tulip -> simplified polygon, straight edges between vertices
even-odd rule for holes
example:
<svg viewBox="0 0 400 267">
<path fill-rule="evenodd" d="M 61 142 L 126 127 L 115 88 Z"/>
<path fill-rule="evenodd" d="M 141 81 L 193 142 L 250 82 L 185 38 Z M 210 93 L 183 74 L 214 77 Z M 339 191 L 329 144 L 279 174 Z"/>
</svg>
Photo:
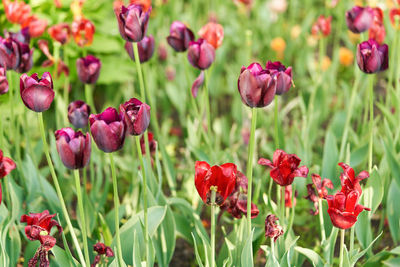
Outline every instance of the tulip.
<svg viewBox="0 0 400 267">
<path fill-rule="evenodd" d="M 130 135 L 140 135 L 144 133 L 148 127 L 150 122 L 150 107 L 146 104 L 135 98 L 133 98 L 120 105 L 119 110 L 126 127 L 126 132 Z"/>
<path fill-rule="evenodd" d="M 386 34 L 385 25 L 384 27 L 383 18 L 383 12 L 380 8 L 376 7 L 377 8 L 373 8 L 374 14 L 374 19 L 372 24 L 369 30 L 369 39 L 373 39 L 381 45 L 384 41 Z"/>
<path fill-rule="evenodd" d="M 88 124 L 88 120 L 90 112 L 90 106 L 85 103 L 86 102 L 79 100 L 78 100 L 71 102 L 68 106 L 68 117 L 69 121 L 74 127 L 79 128 L 83 128 L 87 126 Z"/>
<path fill-rule="evenodd" d="M 295 207 L 296 205 L 297 190 L 295 191 L 294 198 L 293 198 L 293 194 L 292 185 L 289 185 L 285 187 L 285 207 L 290 208 L 292 208 L 294 204 Z M 293 199 L 293 201 L 291 200 Z"/>
<path fill-rule="evenodd" d="M 223 41 L 224 35 L 224 31 L 223 26 L 219 24 L 214 22 L 209 22 L 201 28 L 199 32 L 198 31 L 199 36 L 205 40 L 210 44 L 216 49 L 221 46 Z"/>
<path fill-rule="evenodd" d="M 265 237 L 269 237 L 274 240 L 275 243 L 279 236 L 283 235 L 283 228 L 279 225 L 276 224 L 276 221 L 278 221 L 278 218 L 273 214 L 271 214 L 267 216 L 265 222 Z"/>
<path fill-rule="evenodd" d="M 243 66 L 240 73 L 238 81 L 238 89 L 243 103 L 252 108 L 257 107 L 264 107 L 270 104 L 274 98 L 276 91 L 276 82 L 274 78 L 268 70 L 264 70 L 259 63 L 253 63 L 247 67 L 247 68 Z"/>
<path fill-rule="evenodd" d="M 157 51 L 159 61 L 166 61 L 168 56 L 168 52 L 166 46 L 162 43 L 158 46 Z"/>
<path fill-rule="evenodd" d="M 65 166 L 70 169 L 80 169 L 84 167 L 89 163 L 91 151 L 91 139 L 89 133 L 86 133 L 86 135 L 79 131 L 75 132 L 72 128 L 63 128 L 55 132 L 56 144 L 57 150 L 62 161 Z"/>
<path fill-rule="evenodd" d="M 0 148 L 0 179 L 6 176 L 13 170 L 16 168 L 16 165 L 12 159 L 8 158 L 3 156 L 3 152 Z M 1 183 L 0 185 L 0 204 L 2 200 L 2 192 Z"/>
<path fill-rule="evenodd" d="M 20 43 L 24 43 L 29 45 L 31 37 L 29 34 L 29 29 L 28 27 L 24 27 L 26 28 L 22 28 L 20 31 L 13 33 L 15 32 L 6 32 L 5 34 L 5 38 L 11 38 L 15 40 Z"/>
<path fill-rule="evenodd" d="M 393 8 L 392 10 L 391 8 L 389 15 L 390 21 L 393 27 L 397 28 L 395 29 L 400 29 L 400 8 Z"/>
<path fill-rule="evenodd" d="M 320 34 L 325 37 L 329 35 L 331 31 L 331 23 L 332 17 L 326 17 L 322 15 L 321 15 L 313 25 L 311 31 L 313 35 L 318 35 Z"/>
<path fill-rule="evenodd" d="M 145 36 L 141 41 L 137 43 L 138 47 L 139 57 L 140 62 L 143 63 L 149 61 L 152 56 L 154 52 L 155 45 L 154 44 L 154 37 L 151 35 L 147 36 Z M 130 42 L 126 42 L 125 45 L 125 49 L 132 60 L 135 61 L 134 53 L 132 43 Z"/>
<path fill-rule="evenodd" d="M 33 52 L 34 50 L 29 48 L 29 45 L 24 43 L 19 43 L 20 49 L 20 61 L 19 65 L 16 70 L 17 72 L 22 73 L 28 72 L 32 67 L 33 65 L 33 57 L 32 59 Z"/>
<path fill-rule="evenodd" d="M 8 92 L 9 88 L 8 79 L 7 81 L 6 73 L 6 69 L 4 67 L 0 66 L 0 95 L 2 95 Z"/>
<path fill-rule="evenodd" d="M 20 47 L 19 43 L 15 40 L 11 38 L 4 39 L 0 37 L 0 65 L 4 67 L 8 70 L 13 69 L 15 70 L 18 66 L 20 62 L 21 58 L 20 51 Z"/>
<path fill-rule="evenodd" d="M 369 172 L 365 171 L 360 172 L 356 177 L 354 170 L 348 165 L 344 163 L 340 163 L 338 164 L 341 168 L 342 166 L 343 171 L 340 176 L 342 189 L 341 188 L 341 192 L 345 193 L 346 195 L 351 191 L 355 190 L 356 191 L 361 195 L 362 191 L 360 184 L 359 185 L 360 181 L 369 177 Z"/>
<path fill-rule="evenodd" d="M 31 13 L 31 7 L 27 4 L 22 1 L 12 1 L 14 2 L 8 1 L 3 1 L 4 8 L 4 12 L 5 12 L 7 18 L 11 23 L 22 24 L 26 21 L 27 21 Z"/>
<path fill-rule="evenodd" d="M 170 34 L 167 38 L 167 41 L 170 46 L 177 52 L 182 52 L 187 50 L 190 42 L 194 41 L 194 37 L 195 38 L 193 33 L 186 25 L 179 21 L 174 21 L 171 25 L 170 30 Z"/>
<path fill-rule="evenodd" d="M 91 21 L 87 19 L 83 18 L 74 21 L 71 26 L 71 32 L 74 39 L 77 44 L 82 47 L 91 45 L 93 41 L 93 36 L 95 32 L 95 27 Z"/>
<path fill-rule="evenodd" d="M 307 177 L 308 173 L 308 167 L 304 166 L 299 167 L 301 160 L 296 154 L 288 154 L 282 150 L 278 149 L 274 152 L 272 163 L 270 160 L 262 158 L 259 159 L 258 164 L 270 167 L 271 168 L 270 175 L 273 180 L 278 184 L 282 186 L 287 186 L 292 184 L 295 177 Z"/>
<path fill-rule="evenodd" d="M 105 255 L 107 257 L 114 257 L 114 253 L 112 249 L 108 246 L 107 246 L 103 243 L 99 242 L 94 245 L 93 246 L 93 250 L 98 253 L 97 254 L 94 259 L 94 262 L 90 265 L 93 266 L 97 266 L 97 264 L 99 264 L 101 260 L 101 255 Z"/>
<path fill-rule="evenodd" d="M 120 9 L 116 9 L 115 12 L 118 21 L 119 29 L 122 38 L 127 41 L 132 42 L 138 42 L 142 40 L 146 34 L 148 21 L 150 16 L 151 8 L 146 12 L 142 9 L 144 8 L 140 5 L 131 4 L 126 8 L 123 4 Z"/>
<path fill-rule="evenodd" d="M 49 72 L 45 72 L 41 78 L 39 78 L 37 73 L 35 73 L 30 76 L 26 74 L 22 74 L 20 81 L 20 93 L 23 103 L 30 109 L 36 112 L 41 112 L 45 111 L 49 109 L 54 97 L 53 83 L 52 78 Z"/>
<path fill-rule="evenodd" d="M 270 72 L 274 77 L 276 80 L 276 93 L 277 95 L 281 95 L 284 93 L 288 92 L 293 82 L 292 77 L 292 67 L 287 68 L 282 64 L 278 61 L 273 63 L 269 60 L 266 65 L 266 70 L 270 71 Z"/>
<path fill-rule="evenodd" d="M 189 43 L 188 54 L 188 59 L 191 64 L 196 68 L 203 70 L 208 69 L 214 61 L 215 59 L 215 50 L 213 46 L 203 39 L 199 38 L 198 41 L 193 41 Z"/>
<path fill-rule="evenodd" d="M 307 196 L 306 196 L 303 198 L 307 199 L 314 204 L 314 208 L 315 210 L 310 209 L 310 214 L 315 216 L 319 214 L 319 202 L 320 198 L 318 196 L 315 192 L 313 184 L 307 184 Z"/>
<path fill-rule="evenodd" d="M 326 198 L 328 194 L 328 192 L 327 188 L 333 189 L 333 185 L 330 179 L 322 179 L 319 175 L 315 174 L 312 174 L 312 180 L 313 184 L 308 184 L 307 186 L 307 190 L 308 194 L 305 198 L 314 203 L 315 211 L 311 210 L 310 211 L 311 214 L 315 216 L 319 214 L 319 208 L 320 200 Z M 317 193 L 315 191 L 316 189 Z"/>
<path fill-rule="evenodd" d="M 78 76 L 81 82 L 87 84 L 92 84 L 96 83 L 100 74 L 101 66 L 101 62 L 99 59 L 92 55 L 87 55 L 86 57 L 77 59 L 76 63 Z"/>
<path fill-rule="evenodd" d="M 71 29 L 68 23 L 60 23 L 49 28 L 48 31 L 48 32 L 52 39 L 58 42 L 63 45 L 63 44 L 67 43 L 70 37 L 71 33 Z"/>
<path fill-rule="evenodd" d="M 230 163 L 226 163 L 220 166 L 216 165 L 211 167 L 207 162 L 201 161 L 197 161 L 195 165 L 195 185 L 198 192 L 204 203 L 209 205 L 213 203 L 211 203 L 211 190 L 216 189 L 216 197 L 215 204 L 216 204 L 221 206 L 227 198 L 233 191 L 235 187 L 236 182 L 237 168 L 235 164 Z"/>
<path fill-rule="evenodd" d="M 148 131 L 147 133 L 148 137 L 149 147 L 150 154 L 152 155 L 156 152 L 157 142 L 154 138 L 154 136 L 152 132 Z M 142 154 L 146 154 L 145 144 L 144 135 L 142 135 L 140 139 L 140 145 Z"/>
<path fill-rule="evenodd" d="M 388 47 L 386 44 L 380 45 L 373 39 L 368 40 L 363 42 L 357 46 L 357 57 L 356 55 L 358 65 L 360 69 L 364 72 L 368 74 L 386 70 L 388 67 Z"/>
<path fill-rule="evenodd" d="M 89 117 L 90 128 L 93 138 L 99 149 L 107 153 L 116 151 L 122 148 L 124 143 L 125 137 L 125 128 L 124 123 L 122 117 L 115 108 L 110 107 L 106 109 L 106 110 L 99 114 L 91 114 Z"/>
<path fill-rule="evenodd" d="M 46 20 L 44 19 L 37 18 L 37 17 L 33 15 L 34 16 L 30 16 L 27 21 L 26 21 L 22 24 L 21 25 L 22 28 L 27 27 L 28 27 L 29 33 L 30 36 L 34 38 L 36 37 L 40 37 L 44 32 L 48 24 Z"/>
<path fill-rule="evenodd" d="M 349 29 L 351 31 L 354 33 L 361 33 L 369 29 L 372 24 L 374 16 L 374 13 L 372 9 L 373 8 L 367 7 L 354 6 L 352 9 L 346 12 L 346 22 Z"/>
</svg>

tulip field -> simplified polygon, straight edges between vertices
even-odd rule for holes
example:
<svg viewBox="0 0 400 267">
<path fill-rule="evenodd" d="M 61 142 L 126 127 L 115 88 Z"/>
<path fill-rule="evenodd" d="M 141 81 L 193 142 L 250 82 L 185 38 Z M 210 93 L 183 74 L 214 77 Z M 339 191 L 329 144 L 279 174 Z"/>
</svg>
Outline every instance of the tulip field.
<svg viewBox="0 0 400 267">
<path fill-rule="evenodd" d="M 0 14 L 0 266 L 38 267 L 125 267 L 176 266 L 181 267 L 324 266 L 400 266 L 400 0 L 24 0 L 1 0 Z"/>
</svg>

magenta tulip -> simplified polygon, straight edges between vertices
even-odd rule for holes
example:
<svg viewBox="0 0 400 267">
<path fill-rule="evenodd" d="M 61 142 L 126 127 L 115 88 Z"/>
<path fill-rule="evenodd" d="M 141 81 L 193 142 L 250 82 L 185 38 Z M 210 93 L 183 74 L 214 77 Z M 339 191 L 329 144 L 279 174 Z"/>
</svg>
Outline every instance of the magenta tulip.
<svg viewBox="0 0 400 267">
<path fill-rule="evenodd" d="M 360 69 L 364 72 L 368 74 L 374 73 L 386 70 L 389 64 L 388 55 L 388 45 L 384 44 L 381 45 L 373 39 L 369 39 L 368 41 L 364 41 L 357 46 L 357 62 Z"/>
<path fill-rule="evenodd" d="M 116 9 L 115 12 L 118 22 L 119 30 L 122 38 L 127 41 L 132 42 L 138 42 L 142 40 L 146 34 L 148 21 L 150 16 L 151 8 L 146 12 L 144 12 L 141 5 L 131 4 L 126 8 L 123 4 L 120 9 Z"/>
<path fill-rule="evenodd" d="M 119 110 L 126 127 L 126 132 L 131 135 L 140 135 L 144 133 L 148 127 L 150 122 L 150 107 L 146 104 L 135 98 L 133 98 L 128 101 L 120 105 Z"/>
<path fill-rule="evenodd" d="M 153 55 L 155 46 L 154 41 L 154 37 L 151 35 L 147 36 L 145 36 L 141 41 L 137 43 L 138 47 L 139 58 L 141 63 L 147 62 L 152 56 Z M 130 57 L 134 62 L 135 60 L 134 52 L 133 50 L 132 43 L 128 42 L 126 42 L 124 47 Z"/>
<path fill-rule="evenodd" d="M 85 103 L 85 102 L 80 100 L 76 100 L 76 101 L 71 102 L 68 107 L 68 118 L 70 122 L 74 127 L 79 128 L 83 128 L 87 126 L 88 124 L 88 120 L 90 113 L 90 106 Z"/>
<path fill-rule="evenodd" d="M 188 59 L 191 64 L 196 68 L 203 70 L 208 69 L 214 61 L 215 59 L 215 50 L 213 46 L 203 39 L 198 39 L 198 41 L 194 41 L 189 43 L 188 54 Z"/>
<path fill-rule="evenodd" d="M 22 74 L 20 78 L 20 93 L 22 100 L 27 107 L 32 110 L 36 112 L 41 112 L 45 111 L 49 109 L 54 97 L 53 83 L 52 78 L 49 72 L 45 72 L 41 78 L 39 78 L 37 73 L 35 73 L 30 76 L 26 74 Z"/>
<path fill-rule="evenodd" d="M 81 82 L 87 84 L 93 84 L 97 82 L 100 73 L 101 65 L 101 61 L 93 55 L 89 55 L 83 58 L 79 58 L 76 63 L 78 76 Z"/>
<path fill-rule="evenodd" d="M 167 38 L 167 41 L 170 46 L 177 52 L 183 52 L 187 50 L 191 41 L 194 41 L 194 37 L 195 38 L 193 33 L 186 25 L 179 21 L 174 21 L 171 25 L 170 30 L 170 34 Z"/>
</svg>

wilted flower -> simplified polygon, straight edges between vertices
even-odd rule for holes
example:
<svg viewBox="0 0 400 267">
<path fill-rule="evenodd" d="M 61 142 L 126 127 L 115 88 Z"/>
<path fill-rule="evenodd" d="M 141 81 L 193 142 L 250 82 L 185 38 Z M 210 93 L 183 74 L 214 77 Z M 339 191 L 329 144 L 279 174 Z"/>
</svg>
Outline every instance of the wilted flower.
<svg viewBox="0 0 400 267">
<path fill-rule="evenodd" d="M 354 57 L 353 52 L 349 49 L 345 47 L 340 47 L 339 52 L 339 60 L 340 64 L 347 67 L 347 66 L 351 66 L 353 63 Z"/>
<path fill-rule="evenodd" d="M 220 166 L 216 165 L 211 167 L 207 162 L 201 161 L 197 161 L 195 165 L 195 185 L 198 192 L 204 203 L 210 205 L 211 203 L 211 190 L 216 190 L 216 198 L 215 203 L 221 206 L 227 198 L 233 191 L 235 187 L 236 182 L 237 168 L 235 164 L 230 163 L 226 163 Z"/>
<path fill-rule="evenodd" d="M 388 67 L 389 62 L 388 61 L 388 47 L 386 44 L 380 45 L 373 39 L 368 40 L 363 42 L 357 46 L 357 62 L 360 69 L 364 72 L 368 74 L 386 70 Z"/>
<path fill-rule="evenodd" d="M 199 75 L 195 80 L 192 85 L 191 89 L 192 95 L 195 99 L 196 98 L 198 93 L 198 90 L 203 86 L 205 79 L 204 71 L 201 71 Z"/>
<path fill-rule="evenodd" d="M 8 70 L 12 70 L 11 69 L 15 70 L 19 65 L 21 59 L 19 43 L 15 40 L 11 38 L 7 38 L 5 39 L 0 37 L 0 65 L 4 67 Z"/>
<path fill-rule="evenodd" d="M 49 72 L 45 72 L 41 78 L 39 78 L 37 73 L 35 73 L 30 76 L 26 74 L 22 74 L 20 78 L 20 93 L 22 100 L 27 107 L 32 110 L 36 112 L 41 112 L 45 111 L 49 109 L 54 97 L 53 83 L 52 78 Z"/>
<path fill-rule="evenodd" d="M 32 59 L 33 52 L 34 50 L 29 48 L 29 45 L 24 43 L 19 43 L 20 49 L 20 61 L 18 66 L 16 70 L 17 72 L 22 73 L 28 72 L 32 67 L 33 65 L 33 57 Z"/>
<path fill-rule="evenodd" d="M 112 249 L 108 246 L 107 246 L 103 243 L 99 242 L 94 245 L 93 246 L 93 250 L 99 255 L 96 255 L 94 261 L 91 265 L 91 267 L 95 267 L 96 265 L 100 263 L 101 259 L 101 255 L 105 255 L 107 257 L 114 257 L 114 253 Z"/>
<path fill-rule="evenodd" d="M 144 133 L 148 127 L 150 122 L 150 107 L 146 104 L 135 98 L 133 98 L 122 104 L 121 104 L 119 108 L 121 116 L 126 126 L 126 132 L 131 135 L 140 135 Z"/>
<path fill-rule="evenodd" d="M 167 38 L 168 43 L 174 50 L 178 52 L 182 52 L 187 50 L 191 41 L 194 41 L 194 37 L 195 38 L 193 33 L 186 25 L 179 21 L 174 21 L 171 25 L 170 30 L 170 34 Z"/>
<path fill-rule="evenodd" d="M 87 84 L 92 84 L 96 83 L 100 74 L 101 66 L 101 62 L 99 59 L 92 55 L 87 55 L 86 57 L 77 59 L 76 63 L 78 76 L 81 82 Z"/>
<path fill-rule="evenodd" d="M 4 67 L 0 66 L 0 95 L 2 95 L 8 92 L 9 88 L 8 79 L 7 81 L 6 73 L 6 69 Z"/>
<path fill-rule="evenodd" d="M 93 138 L 99 149 L 107 153 L 116 151 L 122 148 L 124 143 L 125 137 L 125 128 L 124 123 L 122 117 L 115 108 L 110 107 L 106 109 L 106 110 L 99 114 L 92 114 L 89 116 L 90 128 Z"/>
<path fill-rule="evenodd" d="M 352 9 L 346 12 L 346 22 L 349 29 L 351 31 L 354 33 L 361 33 L 369 29 L 372 24 L 374 16 L 373 8 L 367 7 L 354 6 Z"/>
<path fill-rule="evenodd" d="M 81 18 L 81 19 L 73 21 L 72 25 L 71 26 L 71 32 L 74 39 L 77 44 L 82 47 L 91 45 L 93 41 L 93 36 L 95 32 L 95 27 L 91 21 L 87 19 L 83 18 Z"/>
<path fill-rule="evenodd" d="M 68 106 L 68 118 L 70 122 L 74 127 L 79 128 L 83 128 L 87 126 L 88 124 L 88 120 L 90 112 L 90 106 L 85 103 L 86 102 L 79 100 L 78 100 L 71 102 Z"/>
<path fill-rule="evenodd" d="M 327 35 L 328 37 L 331 31 L 331 22 L 332 18 L 331 16 L 327 17 L 320 15 L 316 22 L 312 25 L 311 33 L 314 35 L 321 35 L 326 37 Z"/>
<path fill-rule="evenodd" d="M 12 159 L 8 158 L 3 156 L 3 152 L 0 148 L 0 179 L 6 176 L 13 170 L 16 168 L 16 165 Z M 0 203 L 1 205 L 2 197 L 2 193 L 1 182 L 0 184 Z"/>
<path fill-rule="evenodd" d="M 358 176 L 355 176 L 355 173 L 353 168 L 352 168 L 348 165 L 344 163 L 340 163 L 338 164 L 341 168 L 342 166 L 343 171 L 340 176 L 342 189 L 341 192 L 345 193 L 347 195 L 350 191 L 354 190 L 358 192 L 360 196 L 362 192 L 361 187 L 359 183 L 360 181 L 369 177 L 369 172 L 365 171 L 360 172 Z"/>
<path fill-rule="evenodd" d="M 219 24 L 214 22 L 209 22 L 201 28 L 198 34 L 201 38 L 205 40 L 210 44 L 216 49 L 221 46 L 223 41 L 224 35 L 224 31 L 223 26 Z"/>
<path fill-rule="evenodd" d="M 292 77 L 292 67 L 290 67 L 286 68 L 280 61 L 274 62 L 268 61 L 266 65 L 266 70 L 268 70 L 273 76 L 276 80 L 276 93 L 277 95 L 281 95 L 284 93 L 288 92 L 293 82 Z"/>
<path fill-rule="evenodd" d="M 292 184 L 295 177 L 307 177 L 309 171 L 307 167 L 303 166 L 299 167 L 301 160 L 296 154 L 288 154 L 282 150 L 278 149 L 274 152 L 272 163 L 270 160 L 262 158 L 259 159 L 258 164 L 270 167 L 271 168 L 270 175 L 273 180 L 278 184 L 282 186 L 286 186 Z"/>
<path fill-rule="evenodd" d="M 215 50 L 213 46 L 209 44 L 206 40 L 200 38 L 196 41 L 193 41 L 189 43 L 188 54 L 188 59 L 191 64 L 196 68 L 203 70 L 208 69 L 214 61 L 215 59 Z"/>
<path fill-rule="evenodd" d="M 139 59 L 141 63 L 147 62 L 152 56 L 153 55 L 155 46 L 154 41 L 154 37 L 151 35 L 147 36 L 145 36 L 141 41 L 137 43 L 138 47 Z M 132 60 L 135 61 L 134 51 L 133 50 L 132 43 L 130 42 L 126 42 L 125 45 L 125 49 Z"/>
<path fill-rule="evenodd" d="M 328 193 L 327 188 L 333 189 L 333 185 L 330 179 L 322 179 L 319 175 L 315 174 L 312 174 L 312 178 L 313 184 L 308 184 L 307 187 L 308 194 L 305 198 L 309 200 L 314 203 L 315 211 L 311 210 L 310 213 L 313 215 L 317 215 L 319 212 L 319 201 L 320 199 L 324 199 L 327 197 Z M 316 189 L 317 193 L 316 195 L 315 191 Z"/>
<path fill-rule="evenodd" d="M 71 34 L 71 29 L 68 23 L 60 23 L 49 28 L 48 31 L 48 32 L 52 39 L 57 41 L 62 45 L 68 42 L 69 39 Z"/>
<path fill-rule="evenodd" d="M 243 66 L 240 73 L 238 81 L 238 89 L 243 103 L 252 108 L 257 107 L 264 107 L 270 104 L 274 98 L 276 91 L 276 82 L 274 78 L 268 70 L 264 70 L 259 63 L 253 63 L 247 67 L 247 68 Z"/>
<path fill-rule="evenodd" d="M 277 225 L 276 221 L 278 221 L 278 218 L 273 214 L 271 214 L 267 216 L 265 222 L 265 237 L 269 237 L 275 240 L 273 241 L 276 242 L 277 238 L 282 235 L 283 235 L 283 228 L 279 225 Z"/>
<path fill-rule="evenodd" d="M 118 21 L 119 29 L 122 38 L 127 41 L 132 42 L 138 42 L 142 40 L 146 34 L 148 21 L 150 16 L 151 8 L 146 12 L 142 9 L 144 8 L 140 5 L 131 4 L 127 7 L 123 6 L 119 9 L 114 10 Z"/>
<path fill-rule="evenodd" d="M 42 63 L 42 67 L 48 67 L 53 66 L 56 61 L 56 60 L 52 55 L 49 50 L 48 43 L 48 41 L 42 39 L 38 41 L 38 43 L 39 49 L 45 54 L 48 59 L 46 60 Z M 67 65 L 59 58 L 58 60 L 57 71 L 57 77 L 59 77 L 63 72 L 67 77 L 69 74 L 69 69 Z"/>
</svg>

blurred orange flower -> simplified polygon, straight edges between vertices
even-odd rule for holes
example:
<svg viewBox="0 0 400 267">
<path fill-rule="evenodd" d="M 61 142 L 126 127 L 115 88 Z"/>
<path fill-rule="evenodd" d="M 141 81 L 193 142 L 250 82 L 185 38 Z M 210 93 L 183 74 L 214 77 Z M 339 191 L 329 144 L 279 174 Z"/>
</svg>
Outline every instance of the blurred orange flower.
<svg viewBox="0 0 400 267">
<path fill-rule="evenodd" d="M 130 0 L 130 4 L 132 4 L 141 5 L 143 9 L 144 12 L 146 12 L 150 9 L 151 5 L 151 0 Z"/>
<path fill-rule="evenodd" d="M 71 26 L 72 35 L 73 35 L 75 41 L 78 45 L 82 47 L 91 45 L 93 41 L 93 36 L 95 32 L 95 27 L 91 21 L 87 19 L 83 18 L 81 19 L 73 22 Z"/>
<path fill-rule="evenodd" d="M 272 50 L 276 52 L 277 56 L 278 59 L 281 60 L 284 58 L 284 52 L 286 48 L 286 43 L 284 39 L 280 37 L 275 37 L 277 38 L 272 39 L 270 43 L 270 46 Z"/>
<path fill-rule="evenodd" d="M 354 56 L 353 52 L 349 49 L 345 47 L 341 47 L 339 50 L 339 61 L 341 65 L 346 66 L 350 66 L 353 64 Z"/>
<path fill-rule="evenodd" d="M 214 22 L 210 22 L 208 23 L 202 27 L 198 33 L 200 37 L 204 39 L 209 43 L 216 49 L 221 46 L 223 41 L 224 35 L 224 31 L 223 26 L 217 23 Z"/>
</svg>

